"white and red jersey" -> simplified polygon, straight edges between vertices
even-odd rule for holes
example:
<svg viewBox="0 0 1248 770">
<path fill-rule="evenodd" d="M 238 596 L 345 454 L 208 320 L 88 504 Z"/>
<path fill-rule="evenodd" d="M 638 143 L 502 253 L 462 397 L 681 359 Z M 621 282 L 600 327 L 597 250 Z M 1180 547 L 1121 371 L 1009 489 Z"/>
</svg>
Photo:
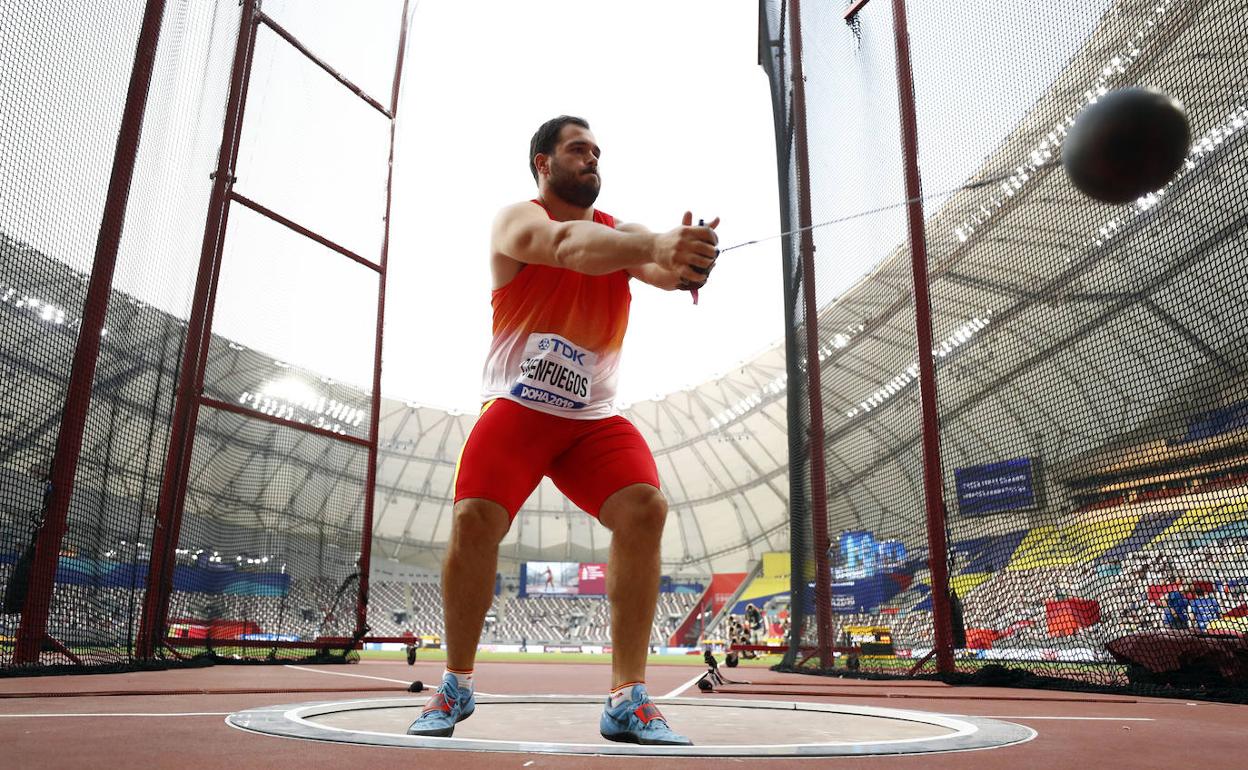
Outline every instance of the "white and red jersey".
<svg viewBox="0 0 1248 770">
<path fill-rule="evenodd" d="M 493 338 L 484 369 L 483 400 L 505 398 L 545 413 L 576 419 L 599 419 L 616 414 L 614 403 L 622 345 L 627 326 L 631 297 L 627 270 L 596 277 L 552 266 L 526 264 L 508 284 L 492 292 Z M 592 221 L 614 229 L 614 217 L 596 210 Z"/>
</svg>

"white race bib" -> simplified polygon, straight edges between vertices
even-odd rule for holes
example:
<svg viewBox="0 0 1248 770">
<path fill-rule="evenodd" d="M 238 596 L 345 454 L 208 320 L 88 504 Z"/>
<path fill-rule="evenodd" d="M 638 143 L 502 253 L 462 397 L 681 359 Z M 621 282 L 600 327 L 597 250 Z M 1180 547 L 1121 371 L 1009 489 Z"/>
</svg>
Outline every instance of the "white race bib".
<svg viewBox="0 0 1248 770">
<path fill-rule="evenodd" d="M 533 333 L 527 339 L 517 378 L 510 393 L 519 399 L 561 409 L 575 410 L 585 408 L 591 399 L 593 374 L 597 364 L 597 354 L 574 345 L 558 335 L 549 333 Z"/>
</svg>

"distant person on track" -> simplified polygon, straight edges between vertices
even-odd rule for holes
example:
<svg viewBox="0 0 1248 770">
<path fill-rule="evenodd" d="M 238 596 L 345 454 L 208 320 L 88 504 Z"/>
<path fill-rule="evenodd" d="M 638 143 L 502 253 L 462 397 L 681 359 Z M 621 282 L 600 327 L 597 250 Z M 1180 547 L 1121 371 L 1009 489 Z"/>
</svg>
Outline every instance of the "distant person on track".
<svg viewBox="0 0 1248 770">
<path fill-rule="evenodd" d="M 1166 628 L 1177 630 L 1186 630 L 1190 627 L 1189 608 L 1189 603 L 1181 587 L 1178 587 L 1166 594 L 1164 601 L 1164 624 Z"/>
<path fill-rule="evenodd" d="M 441 686 L 407 732 L 425 736 L 451 736 L 456 723 L 473 714 L 473 667 L 484 618 L 491 601 L 499 546 L 519 508 L 545 475 L 576 505 L 595 517 L 612 533 L 607 591 L 611 607 L 612 683 L 600 721 L 600 733 L 609 740 L 647 744 L 687 745 L 691 741 L 673 731 L 644 688 L 648 642 L 656 608 L 660 576 L 660 544 L 667 511 L 653 456 L 639 432 L 613 407 L 621 349 L 627 325 L 633 278 L 665 290 L 701 288 L 717 257 L 716 221 L 696 227 L 687 211 L 680 226 L 657 234 L 637 225 L 622 223 L 593 207 L 600 189 L 599 147 L 585 120 L 563 115 L 543 124 L 532 137 L 528 163 L 539 190 L 536 198 L 505 207 L 495 219 L 491 240 L 493 339 L 484 370 L 484 407 L 464 446 L 456 474 L 453 524 L 442 575 L 448 664 Z"/>
<path fill-rule="evenodd" d="M 411 629 L 408 629 L 403 632 L 402 636 L 405 645 L 406 659 L 409 666 L 414 665 L 417 659 L 417 650 L 419 646 L 419 639 Z"/>
<path fill-rule="evenodd" d="M 745 615 L 746 620 L 745 623 L 751 644 L 757 644 L 758 635 L 763 631 L 763 620 L 761 610 L 753 604 L 749 603 L 746 608 Z"/>
</svg>

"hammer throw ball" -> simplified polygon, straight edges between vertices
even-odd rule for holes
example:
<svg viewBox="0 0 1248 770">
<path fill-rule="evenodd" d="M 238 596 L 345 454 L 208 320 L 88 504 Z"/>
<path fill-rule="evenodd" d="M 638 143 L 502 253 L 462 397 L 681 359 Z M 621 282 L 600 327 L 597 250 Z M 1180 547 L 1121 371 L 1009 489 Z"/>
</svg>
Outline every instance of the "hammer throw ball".
<svg viewBox="0 0 1248 770">
<path fill-rule="evenodd" d="M 1152 88 L 1130 87 L 1111 91 L 1079 113 L 1062 146 L 1062 164 L 1074 187 L 1092 198 L 1112 204 L 1127 203 L 1163 187 L 1174 178 L 1190 148 L 1190 126 L 1183 106 L 1169 95 Z"/>
</svg>

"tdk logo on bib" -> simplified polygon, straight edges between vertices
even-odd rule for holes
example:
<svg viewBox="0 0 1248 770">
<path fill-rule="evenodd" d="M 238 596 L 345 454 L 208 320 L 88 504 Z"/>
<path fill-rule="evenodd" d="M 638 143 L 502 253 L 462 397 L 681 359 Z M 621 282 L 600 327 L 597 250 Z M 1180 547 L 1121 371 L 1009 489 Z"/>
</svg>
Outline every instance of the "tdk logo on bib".
<svg viewBox="0 0 1248 770">
<path fill-rule="evenodd" d="M 563 340 L 556 338 L 548 340 L 549 347 L 564 358 L 571 361 L 579 366 L 584 366 L 586 353 L 577 349 Z"/>
<path fill-rule="evenodd" d="M 512 395 L 521 399 L 568 410 L 583 409 L 590 400 L 593 374 L 598 358 L 594 353 L 578 348 L 556 334 L 532 334 L 527 340 L 517 379 L 511 390 Z"/>
</svg>

